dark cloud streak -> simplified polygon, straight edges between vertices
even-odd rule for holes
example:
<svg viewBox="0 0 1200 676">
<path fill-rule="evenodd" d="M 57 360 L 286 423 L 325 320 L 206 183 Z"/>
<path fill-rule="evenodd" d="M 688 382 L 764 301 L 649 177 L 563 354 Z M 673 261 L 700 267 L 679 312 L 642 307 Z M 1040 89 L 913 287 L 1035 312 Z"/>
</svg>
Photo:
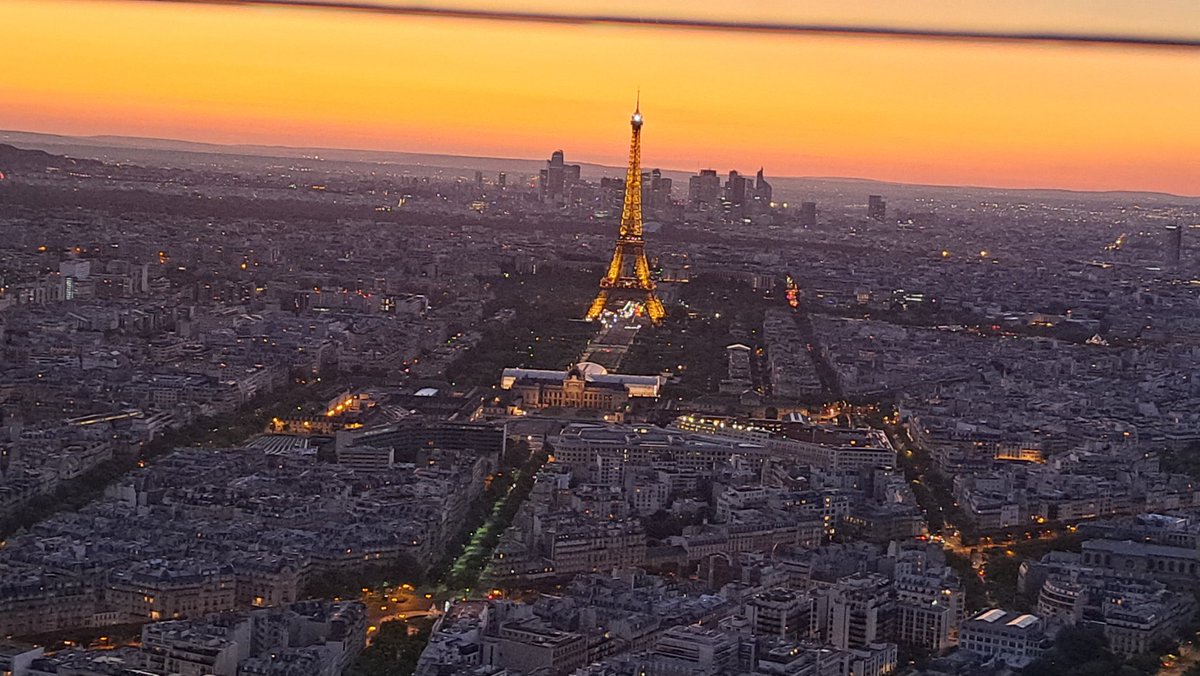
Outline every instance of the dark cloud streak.
<svg viewBox="0 0 1200 676">
<path fill-rule="evenodd" d="M 600 25 L 766 34 L 852 37 L 861 38 L 1013 43 L 1032 43 L 1140 48 L 1200 49 L 1200 38 L 1133 35 L 1027 31 L 1017 32 L 847 25 L 728 21 L 670 17 L 648 18 L 624 15 L 579 15 L 566 13 L 528 12 L 424 6 L 376 4 L 351 0 L 133 0 L 138 2 L 157 3 L 349 11 L 398 16 L 573 25 Z"/>
</svg>

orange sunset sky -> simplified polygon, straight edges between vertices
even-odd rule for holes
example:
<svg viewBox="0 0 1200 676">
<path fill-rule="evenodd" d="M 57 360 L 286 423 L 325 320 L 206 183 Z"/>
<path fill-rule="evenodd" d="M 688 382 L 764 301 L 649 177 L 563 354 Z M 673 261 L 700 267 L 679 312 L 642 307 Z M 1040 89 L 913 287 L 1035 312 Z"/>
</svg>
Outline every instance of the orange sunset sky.
<svg viewBox="0 0 1200 676">
<path fill-rule="evenodd" d="M 844 176 L 923 183 L 1088 189 L 1138 189 L 1200 195 L 1200 50 L 865 39 L 383 16 L 361 13 L 95 0 L 0 0 L 0 129 L 80 135 L 115 134 L 216 142 L 375 149 L 541 159 L 562 147 L 570 160 L 622 165 L 635 90 L 640 86 L 645 117 L 644 165 L 692 171 L 704 167 L 752 171 L 763 165 L 769 175 Z M 593 12 L 728 19 L 980 29 L 1024 29 L 1194 37 L 1200 33 L 1200 1 L 968 0 L 823 3 L 806 1 L 529 1 L 504 3 L 503 9 Z M 500 3 L 458 1 L 436 6 L 500 8 Z"/>
</svg>

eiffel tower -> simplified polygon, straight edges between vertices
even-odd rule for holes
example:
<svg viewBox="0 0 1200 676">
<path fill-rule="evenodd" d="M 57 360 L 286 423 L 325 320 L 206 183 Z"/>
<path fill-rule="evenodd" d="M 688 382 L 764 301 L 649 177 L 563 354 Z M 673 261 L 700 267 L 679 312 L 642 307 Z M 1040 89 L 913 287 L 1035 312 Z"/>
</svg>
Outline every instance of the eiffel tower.
<svg viewBox="0 0 1200 676">
<path fill-rule="evenodd" d="M 631 120 L 632 133 L 620 229 L 612 259 L 605 275 L 600 281 L 598 294 L 587 312 L 586 319 L 590 321 L 599 318 L 611 303 L 634 299 L 641 302 L 644 314 L 656 325 L 667 315 L 663 304 L 654 292 L 656 287 L 651 277 L 644 246 L 642 212 L 642 176 L 640 166 L 640 136 L 643 123 L 639 101 Z"/>
</svg>

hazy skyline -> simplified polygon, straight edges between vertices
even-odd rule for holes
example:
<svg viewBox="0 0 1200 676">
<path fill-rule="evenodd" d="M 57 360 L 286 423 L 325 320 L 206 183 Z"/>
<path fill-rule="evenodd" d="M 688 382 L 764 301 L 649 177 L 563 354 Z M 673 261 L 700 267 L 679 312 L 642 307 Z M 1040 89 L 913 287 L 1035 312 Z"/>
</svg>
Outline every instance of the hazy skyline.
<svg viewBox="0 0 1200 676">
<path fill-rule="evenodd" d="M 669 29 L 510 23 L 415 17 L 387 18 L 360 13 L 71 0 L 12 0 L 0 6 L 0 22 L 11 27 L 0 84 L 7 105 L 0 112 L 0 128 L 77 135 L 115 134 L 215 142 L 371 149 L 538 159 L 561 146 L 575 160 L 620 166 L 626 143 L 625 121 L 640 85 L 647 122 L 645 165 L 685 170 L 765 167 L 774 175 L 862 177 L 901 182 L 1010 187 L 1151 190 L 1200 195 L 1200 131 L 1192 121 L 1200 98 L 1200 61 L 1195 51 L 720 33 Z M 744 8 L 716 2 L 620 3 L 575 2 L 571 10 L 750 20 L 778 20 L 959 29 L 1061 30 L 1190 37 L 1179 28 L 1200 25 L 1200 6 L 1182 2 L 1155 3 L 1153 10 L 1110 2 L 1008 3 L 1003 12 L 979 2 L 863 3 L 853 12 L 808 2 L 758 2 Z M 537 12 L 557 5 L 529 0 L 513 7 Z M 437 6 L 482 7 L 482 3 L 457 2 Z"/>
</svg>

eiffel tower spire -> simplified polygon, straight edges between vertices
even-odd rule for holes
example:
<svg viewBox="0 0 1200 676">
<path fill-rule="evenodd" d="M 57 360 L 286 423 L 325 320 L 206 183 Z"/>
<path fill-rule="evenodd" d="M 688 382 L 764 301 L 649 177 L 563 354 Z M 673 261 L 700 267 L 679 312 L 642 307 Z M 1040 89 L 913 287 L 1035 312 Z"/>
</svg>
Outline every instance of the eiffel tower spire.
<svg viewBox="0 0 1200 676">
<path fill-rule="evenodd" d="M 630 298 L 636 298 L 641 301 L 644 313 L 657 325 L 666 315 L 665 307 L 655 293 L 655 284 L 651 278 L 644 248 L 642 210 L 642 177 L 640 163 L 641 148 L 640 141 L 643 118 L 640 112 L 640 91 L 631 122 L 632 129 L 624 198 L 619 234 L 612 259 L 605 275 L 600 281 L 599 291 L 586 316 L 588 320 L 599 318 L 610 302 Z"/>
</svg>

